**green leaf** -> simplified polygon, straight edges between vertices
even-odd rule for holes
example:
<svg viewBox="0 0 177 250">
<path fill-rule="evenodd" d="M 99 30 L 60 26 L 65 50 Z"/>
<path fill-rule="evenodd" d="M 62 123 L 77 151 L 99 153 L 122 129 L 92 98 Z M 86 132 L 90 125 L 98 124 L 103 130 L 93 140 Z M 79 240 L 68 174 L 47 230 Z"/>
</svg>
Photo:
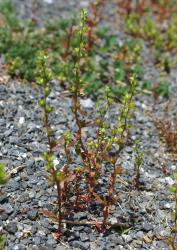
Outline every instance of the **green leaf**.
<svg viewBox="0 0 177 250">
<path fill-rule="evenodd" d="M 44 91 L 45 93 L 45 95 L 46 97 L 50 95 L 51 92 L 51 88 L 47 86 Z"/>
<path fill-rule="evenodd" d="M 0 234 L 0 250 L 3 250 L 4 248 L 5 243 L 6 239 L 6 236 L 4 234 Z"/>
<path fill-rule="evenodd" d="M 170 192 L 175 193 L 177 192 L 177 187 L 174 185 L 172 185 L 169 189 Z"/>
<path fill-rule="evenodd" d="M 44 107 L 46 103 L 44 99 L 40 99 L 42 100 L 39 100 L 38 104 L 40 107 Z"/>
<path fill-rule="evenodd" d="M 54 109 L 52 106 L 48 105 L 46 107 L 46 111 L 47 113 L 51 113 Z"/>
<path fill-rule="evenodd" d="M 6 173 L 5 171 L 5 167 L 4 164 L 0 163 L 0 185 L 2 185 L 6 183 L 8 181 L 9 177 Z"/>
</svg>

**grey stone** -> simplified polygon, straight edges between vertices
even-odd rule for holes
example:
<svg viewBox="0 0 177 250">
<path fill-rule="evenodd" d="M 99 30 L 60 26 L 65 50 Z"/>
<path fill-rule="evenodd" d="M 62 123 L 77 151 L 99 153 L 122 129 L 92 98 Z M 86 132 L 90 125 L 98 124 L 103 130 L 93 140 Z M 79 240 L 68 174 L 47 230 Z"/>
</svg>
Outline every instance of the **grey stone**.
<svg viewBox="0 0 177 250">
<path fill-rule="evenodd" d="M 30 191 L 32 192 L 29 192 L 29 198 L 32 199 L 36 196 L 36 194 L 34 191 Z M 37 198 L 38 197 L 36 197 L 36 198 Z"/>
<path fill-rule="evenodd" d="M 126 243 L 128 243 L 132 241 L 133 240 L 131 236 L 126 234 L 122 234 L 122 237 Z"/>
<path fill-rule="evenodd" d="M 31 231 L 34 235 L 36 233 L 38 229 L 37 225 L 33 225 L 31 229 Z"/>
<path fill-rule="evenodd" d="M 4 204 L 2 207 L 2 209 L 3 209 L 5 213 L 9 215 L 13 213 L 14 209 L 11 205 L 12 204 L 6 203 L 8 204 Z"/>
<path fill-rule="evenodd" d="M 25 250 L 26 249 L 25 245 L 21 244 L 16 244 L 18 245 L 14 245 L 12 249 L 13 250 Z"/>
<path fill-rule="evenodd" d="M 21 187 L 20 186 L 19 182 L 18 182 L 14 180 L 10 180 L 7 185 L 8 186 L 14 190 L 12 191 L 17 190 Z"/>
<path fill-rule="evenodd" d="M 17 157 L 19 157 L 19 151 L 17 150 L 11 150 L 10 155 Z"/>
<path fill-rule="evenodd" d="M 16 232 L 15 235 L 17 239 L 19 239 L 23 236 L 23 232 Z"/>
<path fill-rule="evenodd" d="M 35 220 L 36 219 L 38 215 L 38 211 L 35 209 L 30 210 L 27 214 L 27 217 L 31 220 Z"/>
<path fill-rule="evenodd" d="M 144 232 L 148 232 L 152 230 L 153 228 L 153 227 L 150 223 L 144 222 L 143 224 L 143 228 L 142 228 Z"/>
<path fill-rule="evenodd" d="M 0 217 L 1 220 L 4 221 L 8 219 L 8 214 L 4 213 L 6 212 L 1 212 Z"/>
<path fill-rule="evenodd" d="M 119 245 L 124 244 L 124 242 L 121 236 L 119 235 L 109 235 L 111 236 L 107 237 L 106 241 L 109 242 L 113 243 L 115 245 Z"/>
<path fill-rule="evenodd" d="M 39 237 L 34 237 L 33 240 L 34 244 L 39 245 L 41 244 L 41 238 Z"/>
<path fill-rule="evenodd" d="M 4 227 L 2 226 L 4 225 L 1 219 L 0 221 L 0 227 Z"/>
<path fill-rule="evenodd" d="M 58 246 L 57 245 L 56 250 L 68 250 L 70 249 L 64 246 Z"/>
<path fill-rule="evenodd" d="M 11 129 L 7 130 L 6 130 L 4 134 L 4 137 L 8 137 L 12 134 L 13 130 Z"/>
<path fill-rule="evenodd" d="M 89 243 L 85 242 L 87 243 L 85 243 L 78 241 L 73 241 L 72 244 L 73 247 L 76 248 L 83 250 L 87 250 L 89 247 Z"/>
<path fill-rule="evenodd" d="M 90 234 L 89 236 L 90 238 L 90 242 L 94 242 L 96 240 L 96 236 L 94 234 Z"/>
<path fill-rule="evenodd" d="M 135 238 L 142 238 L 144 236 L 144 232 L 142 231 L 138 231 L 135 236 Z"/>
<path fill-rule="evenodd" d="M 24 203 L 29 200 L 29 193 L 24 193 L 19 197 L 18 201 L 22 203 Z"/>
<path fill-rule="evenodd" d="M 30 183 L 33 184 L 37 184 L 38 182 L 38 178 L 36 176 L 32 176 L 30 179 Z"/>
<path fill-rule="evenodd" d="M 57 244 L 57 242 L 52 238 L 51 238 L 47 240 L 46 245 L 49 246 L 53 246 Z"/>
<path fill-rule="evenodd" d="M 85 233 L 80 233 L 80 238 L 82 242 L 88 241 L 89 239 L 89 235 Z"/>
<path fill-rule="evenodd" d="M 15 222 L 11 222 L 7 224 L 5 228 L 9 233 L 15 234 L 17 232 L 18 228 L 17 227 L 17 223 Z"/>
<path fill-rule="evenodd" d="M 1 194 L 0 198 L 0 202 L 1 204 L 6 203 L 8 202 L 8 198 L 5 194 Z"/>
<path fill-rule="evenodd" d="M 26 161 L 26 164 L 27 168 L 32 168 L 34 166 L 35 162 L 34 160 L 30 160 Z"/>
<path fill-rule="evenodd" d="M 74 215 L 74 219 L 81 220 L 87 219 L 87 217 L 86 213 L 82 212 L 79 212 Z"/>
<path fill-rule="evenodd" d="M 38 246 L 34 245 L 31 247 L 30 246 L 30 250 L 48 250 L 50 249 L 49 248 L 43 245 Z M 51 249 L 50 250 L 54 250 L 52 249 Z"/>
</svg>

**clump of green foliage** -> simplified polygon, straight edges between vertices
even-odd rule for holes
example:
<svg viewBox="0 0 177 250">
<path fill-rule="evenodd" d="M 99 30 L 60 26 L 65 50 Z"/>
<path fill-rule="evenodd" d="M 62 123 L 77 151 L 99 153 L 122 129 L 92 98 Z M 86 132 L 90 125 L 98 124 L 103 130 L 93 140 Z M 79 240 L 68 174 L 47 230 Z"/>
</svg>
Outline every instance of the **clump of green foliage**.
<svg viewBox="0 0 177 250">
<path fill-rule="evenodd" d="M 135 8 L 132 8 L 130 2 L 124 1 L 128 4 L 123 5 L 123 3 L 121 3 L 124 8 L 127 8 L 127 14 L 125 17 L 125 31 L 130 34 L 141 40 L 146 40 L 146 43 L 154 55 L 154 66 L 168 74 L 170 73 L 172 67 L 176 67 L 176 60 L 175 56 L 176 48 L 176 29 L 177 25 L 176 10 L 176 3 L 172 1 L 147 1 L 145 4 L 141 1 L 137 3 Z M 151 90 L 155 97 L 160 95 L 168 98 L 168 84 L 164 82 L 159 84 L 159 86 L 152 86 Z M 170 60 L 168 59 L 170 55 Z M 166 25 L 164 26 L 164 22 Z"/>
<path fill-rule="evenodd" d="M 6 25 L 12 29 L 13 30 L 18 30 L 20 28 L 20 24 L 19 20 L 18 20 L 15 12 L 14 11 L 14 7 L 11 0 L 2 0 L 4 1 L 0 1 L 0 13 L 5 17 L 5 21 Z"/>
<path fill-rule="evenodd" d="M 172 1 L 165 4 L 159 2 L 155 3 L 150 1 L 148 7 L 148 1 L 142 6 L 142 2 L 137 4 L 136 8 L 130 10 L 125 18 L 125 30 L 129 33 L 136 36 L 136 37 L 140 37 L 150 42 L 151 45 L 162 52 L 167 50 L 172 51 L 176 51 L 176 43 L 177 39 L 176 34 L 176 4 Z M 167 26 L 164 33 L 164 28 L 161 24 L 165 19 Z"/>
</svg>

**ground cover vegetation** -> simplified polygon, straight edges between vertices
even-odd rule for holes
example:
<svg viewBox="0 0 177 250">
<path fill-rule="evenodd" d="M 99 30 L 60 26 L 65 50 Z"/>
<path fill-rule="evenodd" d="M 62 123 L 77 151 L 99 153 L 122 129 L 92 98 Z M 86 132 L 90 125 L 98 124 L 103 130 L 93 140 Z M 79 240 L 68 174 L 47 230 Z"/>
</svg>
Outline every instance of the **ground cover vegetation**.
<svg viewBox="0 0 177 250">
<path fill-rule="evenodd" d="M 160 139 L 171 161 L 176 162 L 177 148 L 177 131 L 175 114 L 167 120 L 163 117 L 157 117 L 156 113 L 159 103 L 163 100 L 170 101 L 170 94 L 168 78 L 171 71 L 177 64 L 176 50 L 177 38 L 177 11 L 175 1 L 145 1 L 139 1 L 134 5 L 129 1 L 114 1 L 118 7 L 119 14 L 123 19 L 123 28 L 126 35 L 122 43 L 117 43 L 117 35 L 111 33 L 106 26 L 101 25 L 101 8 L 106 4 L 104 0 L 90 3 L 88 10 L 82 9 L 80 13 L 67 19 L 48 21 L 41 28 L 36 18 L 37 6 L 33 0 L 32 19 L 21 20 L 17 17 L 12 0 L 0 1 L 0 51 L 3 74 L 14 80 L 18 79 L 24 84 L 33 83 L 39 87 L 41 93 L 38 102 L 47 141 L 46 151 L 41 154 L 46 172 L 45 177 L 54 188 L 55 196 L 55 208 L 51 210 L 42 207 L 39 212 L 44 216 L 50 218 L 57 227 L 53 234 L 55 239 L 59 240 L 65 237 L 65 228 L 71 229 L 75 226 L 89 226 L 101 233 L 105 233 L 110 230 L 125 235 L 140 221 L 130 217 L 129 222 L 120 219 L 111 220 L 112 212 L 119 203 L 121 190 L 118 184 L 124 185 L 123 190 L 125 194 L 129 188 L 138 193 L 145 189 L 141 180 L 143 173 L 142 169 L 146 155 L 142 148 L 140 139 L 132 136 L 132 131 L 136 130 L 134 124 L 134 118 L 137 110 L 136 101 L 139 96 L 152 96 L 152 108 L 150 116 L 153 120 L 159 134 Z M 75 127 L 64 131 L 58 139 L 52 121 L 56 109 L 51 104 L 54 78 L 69 97 L 72 104 L 71 111 Z M 176 173 L 174 170 L 172 177 L 173 181 L 169 188 L 169 192 L 175 204 L 171 209 L 172 213 L 170 224 L 170 236 L 158 238 L 168 244 L 169 248 L 173 250 L 177 249 L 176 241 L 177 223 L 177 194 Z M 155 82 L 143 77 L 144 73 L 143 58 L 144 43 L 146 43 L 149 50 L 149 57 L 153 62 L 153 67 L 159 71 L 160 76 Z M 127 144 L 132 150 L 132 160 L 133 164 L 131 178 L 125 181 L 123 180 L 125 169 L 119 161 Z M 0 163 L 0 184 L 4 186 L 10 175 L 5 174 L 5 166 Z M 94 111 L 90 112 L 81 104 L 85 97 L 95 102 Z M 89 220 L 73 220 L 75 214 L 86 210 L 91 215 Z M 6 239 L 3 233 L 0 237 L 0 249 L 4 248 Z M 145 242 L 151 241 L 147 236 Z M 164 174 L 168 172 L 164 166 Z"/>
</svg>

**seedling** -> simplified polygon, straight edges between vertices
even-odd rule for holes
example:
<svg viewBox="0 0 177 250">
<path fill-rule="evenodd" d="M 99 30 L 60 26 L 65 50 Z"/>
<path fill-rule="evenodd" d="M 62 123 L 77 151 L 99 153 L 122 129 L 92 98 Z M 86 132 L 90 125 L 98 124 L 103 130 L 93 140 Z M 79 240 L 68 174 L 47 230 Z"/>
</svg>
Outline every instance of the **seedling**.
<svg viewBox="0 0 177 250">
<path fill-rule="evenodd" d="M 139 142 L 137 139 L 134 143 L 134 150 L 135 154 L 134 161 L 134 166 L 135 176 L 134 181 L 136 189 L 138 189 L 139 191 L 140 185 L 140 177 L 141 165 L 142 167 L 144 153 L 141 150 L 140 152 Z"/>
<path fill-rule="evenodd" d="M 138 15 L 137 14 L 137 13 L 132 12 L 131 14 L 127 16 L 125 20 L 126 24 L 126 30 L 131 33 L 134 34 L 134 35 L 139 33 L 140 35 L 139 30 L 140 32 L 139 22 L 140 24 L 140 19 Z"/>
<path fill-rule="evenodd" d="M 44 116 L 43 114 L 44 126 L 46 129 L 47 136 L 49 149 L 43 155 L 44 160 L 48 163 L 46 165 L 46 169 L 50 174 L 50 180 L 57 186 L 58 210 L 58 232 L 60 235 L 61 231 L 61 225 L 62 215 L 61 206 L 62 202 L 61 197 L 62 196 L 61 189 L 62 174 L 60 170 L 59 172 L 54 166 L 54 149 L 56 145 L 56 141 L 53 138 L 53 132 L 49 122 L 49 114 L 53 111 L 53 107 L 47 104 L 47 98 L 50 94 L 51 90 L 49 82 L 51 79 L 52 75 L 51 71 L 47 68 L 47 58 L 43 52 L 39 52 L 38 56 L 37 57 L 37 73 L 36 71 L 37 79 L 37 84 L 41 86 L 43 90 L 43 93 L 44 97 L 40 100 L 39 101 L 39 106 L 43 108 Z"/>
</svg>

